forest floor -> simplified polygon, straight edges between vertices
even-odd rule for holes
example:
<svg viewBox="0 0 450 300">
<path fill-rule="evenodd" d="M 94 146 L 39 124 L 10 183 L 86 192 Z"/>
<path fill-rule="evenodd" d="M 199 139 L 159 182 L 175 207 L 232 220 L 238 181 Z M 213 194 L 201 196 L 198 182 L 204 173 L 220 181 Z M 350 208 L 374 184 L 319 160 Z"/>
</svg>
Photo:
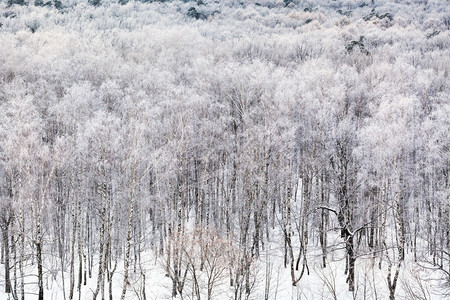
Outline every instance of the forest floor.
<svg viewBox="0 0 450 300">
<path fill-rule="evenodd" d="M 356 287 L 354 292 L 349 292 L 345 272 L 345 254 L 344 249 L 334 249 L 327 255 L 327 268 L 321 268 L 322 259 L 320 247 L 311 247 L 307 255 L 308 259 L 309 275 L 307 271 L 296 286 L 292 286 L 289 264 L 285 269 L 283 262 L 283 247 L 281 242 L 272 242 L 269 247 L 262 251 L 259 259 L 255 261 L 253 271 L 254 284 L 249 299 L 264 299 L 266 292 L 269 299 L 295 299 L 300 300 L 335 299 L 388 299 L 389 293 L 387 282 L 387 265 L 384 261 L 381 269 L 378 268 L 379 258 L 374 259 L 368 256 L 359 257 L 356 262 L 355 277 Z M 141 266 L 145 276 L 145 298 L 143 294 L 143 278 L 140 274 L 139 265 L 134 273 L 134 265 L 131 266 L 130 283 L 125 299 L 195 299 L 192 290 L 190 280 L 186 281 L 183 297 L 171 297 L 172 282 L 164 270 L 164 258 L 155 256 L 153 251 L 149 250 L 141 253 Z M 396 295 L 396 299 L 426 299 L 435 300 L 446 299 L 443 295 L 442 287 L 444 282 L 439 279 L 439 274 L 414 262 L 412 253 L 408 253 L 401 269 Z M 64 289 L 62 283 L 61 272 L 55 273 L 48 269 L 44 276 L 45 292 L 45 299 L 52 300 L 69 299 L 69 288 L 70 276 L 68 267 L 64 273 Z M 92 275 L 82 287 L 80 293 L 74 288 L 74 299 L 91 299 L 96 288 L 97 281 L 96 272 L 99 264 L 93 264 Z M 26 299 L 38 299 L 36 282 L 37 274 L 36 265 L 29 265 L 26 270 Z M 216 284 L 212 299 L 234 299 L 233 288 L 229 286 L 228 276 L 223 276 L 222 280 Z M 120 299 L 123 282 L 123 261 L 118 261 L 116 269 L 112 277 L 112 299 Z M 105 279 L 105 299 L 110 299 L 109 284 Z M 334 245 L 339 245 L 339 235 L 329 235 Z M 0 299 L 13 299 L 11 295 L 5 294 L 2 288 L 0 292 Z M 4 286 L 4 269 L 0 273 L 0 285 Z M 202 299 L 208 299 L 204 288 Z M 275 240 L 282 241 L 281 236 Z M 296 271 L 298 277 L 301 271 Z M 101 299 L 100 293 L 97 299 Z"/>
</svg>

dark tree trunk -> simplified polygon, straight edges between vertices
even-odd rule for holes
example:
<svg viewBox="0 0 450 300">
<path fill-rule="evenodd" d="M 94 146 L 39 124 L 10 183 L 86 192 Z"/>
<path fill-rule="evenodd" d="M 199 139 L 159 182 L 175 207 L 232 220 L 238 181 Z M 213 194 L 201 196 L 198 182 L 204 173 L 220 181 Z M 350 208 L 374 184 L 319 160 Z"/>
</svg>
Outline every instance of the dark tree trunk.
<svg viewBox="0 0 450 300">
<path fill-rule="evenodd" d="M 11 285 L 10 272 L 10 268 L 9 239 L 9 224 L 4 224 L 3 233 L 3 238 L 4 258 L 5 278 L 5 293 L 11 293 Z"/>
<path fill-rule="evenodd" d="M 38 289 L 39 287 L 38 294 L 38 300 L 44 300 L 44 294 L 43 277 L 43 273 L 42 254 L 42 245 L 40 241 L 39 240 L 36 244 L 36 250 L 38 274 Z"/>
</svg>

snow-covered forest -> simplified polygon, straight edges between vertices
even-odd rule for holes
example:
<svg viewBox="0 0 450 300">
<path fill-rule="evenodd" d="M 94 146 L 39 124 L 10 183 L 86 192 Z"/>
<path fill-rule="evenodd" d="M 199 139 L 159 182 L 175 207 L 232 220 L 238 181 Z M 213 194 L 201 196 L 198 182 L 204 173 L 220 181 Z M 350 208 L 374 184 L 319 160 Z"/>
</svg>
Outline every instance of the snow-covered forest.
<svg viewBox="0 0 450 300">
<path fill-rule="evenodd" d="M 447 299 L 450 295 L 450 117 L 450 8 L 448 0 L 200 0 L 196 1 L 74 0 L 0 0 L 0 299 L 235 299 L 391 299 Z"/>
</svg>

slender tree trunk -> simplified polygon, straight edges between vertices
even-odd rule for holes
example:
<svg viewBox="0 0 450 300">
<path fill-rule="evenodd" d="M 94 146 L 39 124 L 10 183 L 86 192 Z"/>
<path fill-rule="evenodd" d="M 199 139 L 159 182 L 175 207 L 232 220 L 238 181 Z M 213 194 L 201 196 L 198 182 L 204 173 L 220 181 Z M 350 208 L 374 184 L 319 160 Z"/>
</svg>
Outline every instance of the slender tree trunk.
<svg viewBox="0 0 450 300">
<path fill-rule="evenodd" d="M 339 224 L 341 228 L 341 238 L 343 238 L 345 244 L 347 265 L 346 264 L 347 278 L 347 282 L 349 287 L 349 291 L 355 291 L 354 280 L 354 266 L 355 262 L 353 228 L 353 199 L 354 195 L 350 195 L 351 180 L 350 173 L 351 164 L 347 148 L 347 142 L 342 143 L 339 140 L 337 144 L 338 150 L 338 166 L 337 170 L 338 188 L 338 202 L 339 206 L 338 217 Z"/>
<path fill-rule="evenodd" d="M 293 251 L 292 242 L 292 229 L 291 212 L 291 208 L 292 188 L 288 182 L 289 186 L 287 188 L 285 203 L 286 209 L 286 221 L 285 238 L 287 246 L 287 250 L 289 257 L 292 286 L 296 286 L 302 277 L 304 273 L 305 267 L 306 266 L 304 263 L 301 273 L 297 279 L 295 273 L 296 266 L 295 259 Z M 300 246 L 303 247 L 303 245 Z"/>
<path fill-rule="evenodd" d="M 124 277 L 121 296 L 121 300 L 123 300 L 125 297 L 127 289 L 128 281 L 129 266 L 130 262 L 129 263 L 130 258 L 131 240 L 132 223 L 133 215 L 133 211 L 134 201 L 130 202 L 130 206 L 128 220 L 127 236 L 125 253 L 124 264 Z"/>
<path fill-rule="evenodd" d="M 104 278 L 101 283 L 101 300 L 105 299 L 105 276 L 109 283 L 110 282 L 112 278 L 112 274 L 109 272 L 109 268 L 111 256 L 111 225 L 110 221 L 111 219 L 109 218 L 108 224 L 106 228 L 106 239 L 105 244 L 106 242 L 104 253 L 104 262 L 103 260 L 104 265 L 103 269 L 104 273 Z"/>
<path fill-rule="evenodd" d="M 86 230 L 87 234 L 87 238 L 86 242 L 87 246 L 87 264 L 88 278 L 92 278 L 93 257 L 94 254 L 92 249 L 93 245 L 92 236 L 92 222 L 90 221 L 90 217 L 91 217 L 87 211 L 86 214 L 86 225 L 87 229 Z M 86 285 L 87 278 L 85 275 L 85 278 L 84 285 Z M 86 263 L 85 266 L 86 268 Z"/>
<path fill-rule="evenodd" d="M 23 267 L 25 259 L 25 235 L 24 237 L 25 232 L 24 223 L 23 208 L 21 205 L 19 213 L 19 237 L 19 270 L 20 282 L 19 287 L 21 296 L 21 300 L 25 300 L 25 286 L 24 282 L 25 278 L 24 267 Z"/>
<path fill-rule="evenodd" d="M 77 227 L 76 221 L 77 223 L 75 216 L 74 211 L 72 214 L 73 221 L 72 226 L 73 226 L 72 231 L 71 250 L 70 269 L 70 273 L 69 294 L 69 299 L 72 300 L 74 295 L 75 277 L 75 272 L 74 268 L 75 260 L 75 252 L 76 232 L 76 225 Z M 76 209 L 72 208 L 72 210 Z M 64 276 L 63 273 L 62 276 Z"/>
<path fill-rule="evenodd" d="M 113 282 L 112 278 L 114 274 L 117 267 L 117 259 L 114 260 L 114 265 L 108 277 L 109 277 L 109 288 L 108 286 L 109 294 L 109 300 L 113 300 L 113 291 L 112 293 L 113 287 Z"/>
<path fill-rule="evenodd" d="M 36 248 L 37 270 L 38 268 L 38 300 L 44 300 L 44 292 L 43 275 L 43 271 L 42 250 L 42 239 L 40 229 L 40 224 L 38 224 L 37 233 L 37 241 L 35 242 Z"/>
<path fill-rule="evenodd" d="M 101 216 L 102 222 L 102 223 L 100 227 L 99 248 L 99 262 L 98 267 L 97 282 L 97 286 L 93 294 L 93 300 L 96 300 L 99 293 L 101 291 L 104 284 L 104 253 L 105 231 L 105 219 L 104 221 L 106 209 L 103 209 L 102 218 Z"/>
<path fill-rule="evenodd" d="M 348 273 L 347 282 L 349 286 L 349 291 L 355 291 L 355 281 L 354 283 L 355 275 L 354 271 L 355 267 L 355 262 L 354 243 L 354 239 L 353 235 L 349 235 L 347 238 L 346 247 L 348 259 Z"/>
<path fill-rule="evenodd" d="M 5 293 L 9 294 L 10 292 L 11 294 L 11 289 L 10 268 L 10 257 L 9 236 L 9 222 L 5 222 L 3 230 L 2 229 L 3 235 L 3 240 L 4 256 L 4 260 L 5 280 Z"/>
<path fill-rule="evenodd" d="M 322 209 L 321 211 L 320 230 L 320 241 L 322 252 L 322 267 L 326 269 L 327 249 L 327 239 L 328 213 L 330 213 L 326 210 Z M 322 172 L 321 180 L 320 184 L 321 202 L 324 205 L 328 205 L 328 200 L 324 187 L 325 178 L 325 174 L 326 173 Z"/>
<path fill-rule="evenodd" d="M 17 251 L 16 247 L 17 239 L 14 237 L 16 236 L 11 236 L 11 250 L 13 258 L 13 281 L 12 292 L 14 296 L 14 299 L 18 299 L 17 296 L 17 268 L 18 264 L 17 259 Z"/>
<path fill-rule="evenodd" d="M 83 254 L 83 232 L 84 226 L 83 228 L 84 222 L 83 213 L 81 210 L 81 200 L 78 196 L 77 210 L 80 217 L 80 221 L 76 224 L 77 228 L 78 250 L 78 271 L 77 290 L 79 294 L 79 300 L 81 296 L 81 287 L 83 283 L 83 269 L 84 271 L 84 276 L 86 279 L 86 255 Z M 84 264 L 83 266 L 83 262 L 84 260 Z M 84 270 L 83 268 L 84 265 Z"/>
<path fill-rule="evenodd" d="M 78 196 L 78 193 L 75 195 L 73 181 L 72 182 L 72 194 L 76 197 L 75 202 L 72 206 L 72 233 L 71 248 L 70 271 L 70 278 L 69 295 L 69 299 L 72 300 L 74 295 L 75 279 L 75 246 L 77 238 L 78 219 L 79 211 L 79 202 L 80 200 Z"/>
<path fill-rule="evenodd" d="M 135 192 L 137 181 L 137 162 L 138 164 L 136 153 L 134 153 L 132 165 L 130 165 L 131 174 L 130 187 L 130 204 L 128 216 L 126 245 L 124 263 L 124 276 L 121 296 L 121 300 L 124 300 L 129 282 L 129 271 L 130 259 L 131 243 L 133 224 L 134 213 L 135 197 Z M 136 151 L 139 141 L 135 131 L 133 137 L 133 150 Z M 134 267 L 136 273 L 136 248 L 134 248 L 135 258 L 135 262 Z"/>
<path fill-rule="evenodd" d="M 396 226 L 397 254 L 397 262 L 393 279 L 391 274 L 392 270 L 392 262 L 388 257 L 388 273 L 387 277 L 389 290 L 390 294 L 389 299 L 394 300 L 395 296 L 396 288 L 401 266 L 405 256 L 405 245 L 404 230 L 403 211 L 402 180 L 401 175 L 399 172 L 396 160 L 394 160 L 394 167 L 396 175 L 395 205 L 394 206 L 395 212 Z"/>
</svg>

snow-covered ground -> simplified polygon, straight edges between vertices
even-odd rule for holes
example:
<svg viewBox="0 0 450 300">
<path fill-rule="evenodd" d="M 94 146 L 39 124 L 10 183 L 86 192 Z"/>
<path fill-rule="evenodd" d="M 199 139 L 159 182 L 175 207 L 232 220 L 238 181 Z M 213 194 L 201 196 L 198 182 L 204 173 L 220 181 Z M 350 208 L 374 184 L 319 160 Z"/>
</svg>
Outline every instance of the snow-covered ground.
<svg viewBox="0 0 450 300">
<path fill-rule="evenodd" d="M 378 267 L 379 259 L 374 260 L 369 255 L 357 258 L 355 273 L 356 287 L 353 293 L 348 291 L 348 286 L 346 282 L 344 249 L 334 251 L 329 254 L 326 268 L 321 268 L 321 258 L 319 248 L 309 250 L 308 257 L 309 274 L 305 274 L 296 286 L 292 286 L 289 264 L 286 269 L 283 265 L 283 250 L 280 236 L 270 244 L 270 248 L 261 252 L 261 256 L 254 264 L 253 275 L 255 279 L 255 284 L 248 299 L 264 299 L 268 284 L 268 299 L 290 300 L 343 299 L 389 299 L 387 280 L 387 265 L 384 261 L 380 270 Z M 395 299 L 425 299 L 436 300 L 445 299 L 443 287 L 444 282 L 439 279 L 439 273 L 431 271 L 412 261 L 412 253 L 408 254 L 401 270 Z M 183 296 L 171 297 L 172 283 L 164 270 L 162 257 L 156 257 L 152 250 L 141 253 L 142 269 L 145 274 L 145 299 L 197 299 L 192 292 L 191 282 L 187 279 Z M 68 287 L 70 278 L 67 269 L 64 274 L 65 294 L 63 292 L 61 273 L 54 273 L 46 272 L 44 279 L 45 288 L 44 299 L 55 300 L 68 299 Z M 127 290 L 125 299 L 144 299 L 143 292 L 143 278 L 138 269 L 136 273 L 131 272 L 130 284 Z M 95 263 L 92 276 L 79 292 L 75 287 L 74 299 L 91 299 L 97 283 L 96 272 L 98 267 Z M 26 299 L 37 299 L 36 266 L 28 266 L 26 272 Z M 229 278 L 225 275 L 223 280 L 216 285 L 212 299 L 234 299 L 234 293 L 233 288 L 229 286 Z M 112 284 L 112 293 L 113 299 L 120 299 L 123 282 L 123 262 L 118 262 L 117 269 L 113 275 Z M 105 279 L 105 299 L 109 299 L 109 283 Z M 10 295 L 4 294 L 3 289 L 0 293 L 0 299 L 13 299 Z M 0 277 L 0 284 L 4 284 L 3 268 Z M 202 290 L 203 299 L 207 299 L 206 294 L 206 288 Z M 337 235 L 333 235 L 331 239 L 336 241 L 340 239 Z M 301 273 L 296 270 L 296 277 Z"/>
</svg>

